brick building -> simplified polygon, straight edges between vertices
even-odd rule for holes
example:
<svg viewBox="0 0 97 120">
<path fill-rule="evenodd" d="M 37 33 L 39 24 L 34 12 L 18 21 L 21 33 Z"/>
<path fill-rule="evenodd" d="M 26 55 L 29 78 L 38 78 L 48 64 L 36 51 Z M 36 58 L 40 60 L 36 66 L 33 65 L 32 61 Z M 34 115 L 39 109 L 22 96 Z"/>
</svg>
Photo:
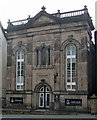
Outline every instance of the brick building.
<svg viewBox="0 0 97 120">
<path fill-rule="evenodd" d="M 94 28 L 91 18 L 89 15 L 86 5 L 84 8 L 85 9 L 61 13 L 58 9 L 58 12 L 54 14 L 50 14 L 45 11 L 45 7 L 43 6 L 41 11 L 33 17 L 28 17 L 27 19 L 23 20 L 10 22 L 10 20 L 8 21 L 7 34 L 8 49 L 7 60 L 8 60 L 7 65 L 7 82 L 6 101 L 7 107 L 11 107 L 16 105 L 23 106 L 33 109 L 43 109 L 64 110 L 68 110 L 68 109 L 72 110 L 76 109 L 81 110 L 86 110 L 87 112 L 88 106 L 88 98 L 93 92 L 93 84 L 92 80 L 94 72 L 91 72 L 92 67 L 92 51 L 94 50 L 94 46 L 91 40 L 92 36 L 91 32 Z"/>
</svg>

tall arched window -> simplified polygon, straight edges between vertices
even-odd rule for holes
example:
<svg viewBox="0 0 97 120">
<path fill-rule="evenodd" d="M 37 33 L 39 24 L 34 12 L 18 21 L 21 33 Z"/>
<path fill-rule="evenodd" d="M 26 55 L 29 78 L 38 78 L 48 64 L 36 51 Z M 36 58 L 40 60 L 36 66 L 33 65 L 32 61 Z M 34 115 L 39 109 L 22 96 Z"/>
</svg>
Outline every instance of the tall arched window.
<svg viewBox="0 0 97 120">
<path fill-rule="evenodd" d="M 17 50 L 16 59 L 16 90 L 23 90 L 24 78 L 24 54 L 23 50 L 19 50 L 18 52 Z"/>
<path fill-rule="evenodd" d="M 36 67 L 43 66 L 47 66 L 51 65 L 51 51 L 50 47 L 44 46 L 43 45 L 41 49 L 37 48 L 35 51 L 36 54 L 35 59 Z"/>
<path fill-rule="evenodd" d="M 44 46 L 41 51 L 41 65 L 46 65 L 46 48 Z"/>
<path fill-rule="evenodd" d="M 75 45 L 68 45 L 66 49 L 66 90 L 69 91 L 75 91 L 76 89 L 76 49 Z"/>
</svg>

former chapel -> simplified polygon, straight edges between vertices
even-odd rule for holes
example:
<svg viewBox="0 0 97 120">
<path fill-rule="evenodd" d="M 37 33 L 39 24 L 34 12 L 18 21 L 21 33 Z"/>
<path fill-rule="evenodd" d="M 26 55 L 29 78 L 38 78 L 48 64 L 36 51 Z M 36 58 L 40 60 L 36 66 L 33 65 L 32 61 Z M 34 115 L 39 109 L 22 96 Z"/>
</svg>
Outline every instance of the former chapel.
<svg viewBox="0 0 97 120">
<path fill-rule="evenodd" d="M 88 98 L 93 92 L 95 88 L 93 85 L 94 84 L 93 79 L 94 74 L 91 70 L 93 67 L 93 59 L 92 55 L 94 48 L 92 41 L 92 36 L 91 32 L 94 28 L 90 15 L 89 15 L 87 7 L 85 5 L 84 9 L 61 13 L 58 9 L 58 13 L 50 14 L 46 12 L 46 8 L 43 6 L 41 11 L 33 17 L 28 17 L 27 19 L 16 21 L 11 22 L 9 19 L 8 26 L 6 30 L 7 32 L 7 41 L 8 43 L 7 48 L 8 52 L 7 57 L 7 78 L 6 103 L 7 107 L 16 106 L 14 105 L 24 106 L 30 108 L 34 110 L 39 109 L 65 110 L 73 110 L 77 106 L 77 110 L 86 110 L 87 112 L 88 106 Z"/>
</svg>

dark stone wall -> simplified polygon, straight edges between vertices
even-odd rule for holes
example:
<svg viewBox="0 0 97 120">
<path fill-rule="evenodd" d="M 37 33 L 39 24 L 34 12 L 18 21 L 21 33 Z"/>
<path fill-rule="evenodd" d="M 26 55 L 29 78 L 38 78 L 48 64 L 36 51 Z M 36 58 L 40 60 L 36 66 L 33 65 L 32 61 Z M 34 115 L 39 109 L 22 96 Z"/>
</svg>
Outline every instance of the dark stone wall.
<svg viewBox="0 0 97 120">
<path fill-rule="evenodd" d="M 95 60 L 95 46 L 92 42 L 90 46 L 90 51 L 88 51 L 87 55 L 88 53 L 88 77 L 89 81 L 88 85 L 89 89 L 89 96 L 91 96 L 91 95 L 96 93 L 96 86 L 95 85 L 96 81 L 94 80 L 96 80 L 95 75 L 95 69 L 96 71 L 95 63 L 96 65 Z"/>
<path fill-rule="evenodd" d="M 97 95 L 97 31 L 95 31 L 95 36 L 94 34 L 95 40 L 95 52 L 96 56 L 95 59 L 96 63 L 95 61 L 96 65 L 96 70 L 95 75 L 96 81 L 95 85 L 96 91 L 96 97 Z"/>
</svg>

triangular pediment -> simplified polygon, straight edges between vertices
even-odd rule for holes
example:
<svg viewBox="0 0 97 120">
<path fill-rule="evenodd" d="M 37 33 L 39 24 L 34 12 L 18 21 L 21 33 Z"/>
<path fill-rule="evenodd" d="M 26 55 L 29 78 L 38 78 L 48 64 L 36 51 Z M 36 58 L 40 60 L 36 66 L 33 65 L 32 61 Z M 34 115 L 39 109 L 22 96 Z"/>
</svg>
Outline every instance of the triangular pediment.
<svg viewBox="0 0 97 120">
<path fill-rule="evenodd" d="M 44 25 L 52 23 L 58 22 L 57 17 L 56 17 L 52 15 L 47 13 L 48 12 L 42 11 L 40 12 L 34 17 L 29 21 L 29 25 L 30 27 L 33 26 L 35 27 L 36 26 Z"/>
<path fill-rule="evenodd" d="M 37 24 L 50 23 L 54 22 L 56 21 L 51 18 L 47 16 L 43 15 L 40 16 L 35 20 L 33 24 Z"/>
</svg>

